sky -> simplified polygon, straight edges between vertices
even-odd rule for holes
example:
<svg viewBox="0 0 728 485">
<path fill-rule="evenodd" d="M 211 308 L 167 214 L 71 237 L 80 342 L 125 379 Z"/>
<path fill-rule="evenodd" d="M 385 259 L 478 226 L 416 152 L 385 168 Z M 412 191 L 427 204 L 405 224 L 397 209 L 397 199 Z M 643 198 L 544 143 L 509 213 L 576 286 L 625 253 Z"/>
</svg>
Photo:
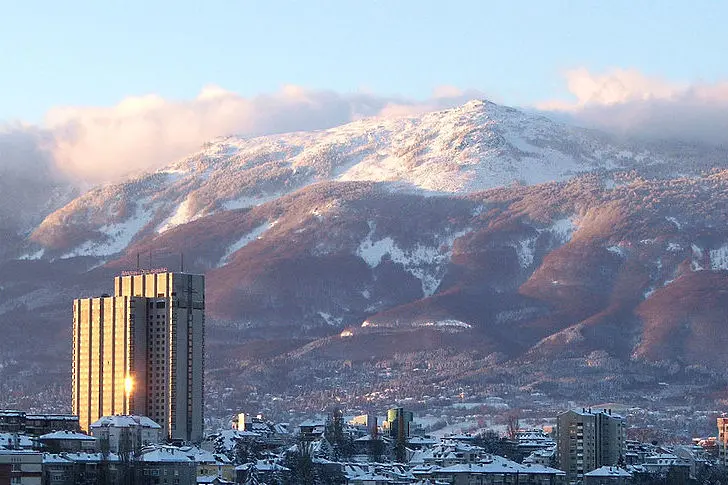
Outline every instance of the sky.
<svg viewBox="0 0 728 485">
<path fill-rule="evenodd" d="M 728 100 L 726 51 L 728 36 L 721 22 L 728 17 L 728 1 L 561 1 L 557 0 L 465 1 L 394 0 L 224 1 L 23 1 L 0 0 L 0 122 L 7 130 L 39 130 L 44 140 L 52 139 L 55 163 L 79 174 L 95 163 L 112 136 L 121 132 L 117 144 L 139 148 L 142 160 L 174 158 L 190 148 L 186 143 L 167 151 L 179 138 L 200 143 L 206 138 L 237 132 L 254 135 L 274 131 L 328 127 L 360 117 L 448 107 L 473 97 L 484 97 L 503 104 L 568 114 L 580 123 L 617 130 L 639 130 L 667 113 L 674 102 L 691 107 L 687 118 L 703 120 L 700 108 Z M 315 121 L 310 124 L 295 114 L 304 106 L 315 106 Z M 727 121 L 710 111 L 710 123 L 722 129 Z M 187 129 L 164 127 L 183 118 Z M 113 164 L 136 157 L 131 152 Z M 671 128 L 681 134 L 685 127 Z"/>
</svg>

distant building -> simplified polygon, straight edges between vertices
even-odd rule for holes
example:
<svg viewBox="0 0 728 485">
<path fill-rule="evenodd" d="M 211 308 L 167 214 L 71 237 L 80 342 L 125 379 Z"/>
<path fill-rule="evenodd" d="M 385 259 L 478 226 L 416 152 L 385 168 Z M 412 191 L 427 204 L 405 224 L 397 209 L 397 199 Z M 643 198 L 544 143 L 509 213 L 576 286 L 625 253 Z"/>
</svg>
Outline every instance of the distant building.
<svg viewBox="0 0 728 485">
<path fill-rule="evenodd" d="M 593 411 L 583 408 L 579 410 L 571 410 L 559 415 L 557 419 L 557 458 L 558 468 L 565 471 L 570 481 L 583 480 L 584 474 L 603 466 L 615 466 L 625 455 L 625 424 L 623 418 L 606 409 Z"/>
<path fill-rule="evenodd" d="M 67 430 L 70 431 L 79 431 L 79 419 L 77 415 L 55 414 L 28 414 L 22 411 L 5 410 L 0 412 L 0 433 L 21 433 L 33 436 L 38 436 L 55 431 Z"/>
<path fill-rule="evenodd" d="M 584 485 L 625 485 L 631 482 L 632 474 L 621 468 L 613 466 L 603 466 L 584 474 Z"/>
<path fill-rule="evenodd" d="M 0 433 L 0 449 L 19 450 L 25 449 L 29 450 L 37 448 L 37 441 L 29 435 L 17 433 Z"/>
<path fill-rule="evenodd" d="M 231 482 L 235 480 L 235 466 L 229 458 L 223 454 L 219 453 L 214 453 L 192 446 L 180 448 L 180 451 L 186 455 L 195 462 L 198 484 L 204 477 L 213 478 L 220 478 Z"/>
<path fill-rule="evenodd" d="M 560 485 L 565 483 L 565 475 L 563 471 L 538 465 L 522 465 L 498 456 L 492 456 L 490 460 L 485 460 L 478 463 L 459 464 L 433 470 L 432 474 L 435 479 L 454 485 L 469 485 L 476 484 L 491 485 L 514 484 L 539 484 Z"/>
<path fill-rule="evenodd" d="M 197 464 L 180 449 L 166 446 L 160 446 L 143 451 L 133 467 L 134 477 L 133 484 L 156 484 L 195 485 L 197 481 Z"/>
<path fill-rule="evenodd" d="M 69 431 L 57 431 L 40 436 L 37 438 L 42 450 L 51 453 L 72 452 L 70 453 L 81 452 L 93 452 L 97 451 L 97 441 L 95 437 L 81 433 Z"/>
<path fill-rule="evenodd" d="M 99 440 L 99 450 L 116 453 L 137 451 L 146 446 L 158 444 L 163 441 L 161 426 L 145 416 L 125 415 L 105 416 L 90 425 L 90 434 Z"/>
<path fill-rule="evenodd" d="M 73 359 L 72 400 L 73 410 L 79 417 L 81 429 L 88 431 L 90 425 L 104 416 L 137 414 L 147 416 L 162 426 L 164 437 L 175 441 L 200 442 L 203 436 L 203 423 L 205 292 L 204 276 L 163 271 L 119 276 L 115 278 L 115 296 L 78 299 L 73 303 Z"/>
<path fill-rule="evenodd" d="M 41 485 L 42 481 L 42 472 L 43 454 L 38 452 L 25 450 L 0 450 L 0 485 Z"/>
<path fill-rule="evenodd" d="M 728 417 L 717 417 L 718 437 L 717 441 L 718 449 L 718 458 L 719 464 L 724 466 L 728 466 Z"/>
<path fill-rule="evenodd" d="M 351 426 L 360 427 L 366 430 L 366 434 L 367 433 L 372 436 L 376 436 L 378 432 L 378 427 L 377 418 L 374 413 L 366 413 L 368 414 L 359 415 L 354 417 L 347 423 Z"/>
<path fill-rule="evenodd" d="M 405 440 L 410 437 L 412 424 L 414 415 L 411 411 L 407 411 L 402 408 L 392 408 L 387 411 L 387 418 L 384 424 L 384 428 L 388 431 L 390 438 L 397 439 Z"/>
<path fill-rule="evenodd" d="M 299 425 L 299 436 L 302 441 L 309 442 L 321 439 L 324 435 L 326 428 L 326 422 L 323 420 L 310 419 L 303 422 Z"/>
<path fill-rule="evenodd" d="M 258 460 L 254 463 L 248 463 L 235 467 L 236 477 L 235 483 L 242 484 L 246 483 L 250 476 L 254 475 L 260 483 L 280 483 L 282 474 L 283 476 L 291 470 L 273 460 Z"/>
<path fill-rule="evenodd" d="M 43 485 L 64 485 L 97 484 L 124 485 L 120 456 L 112 454 L 92 453 L 79 452 L 81 453 L 44 453 L 43 458 Z"/>
</svg>

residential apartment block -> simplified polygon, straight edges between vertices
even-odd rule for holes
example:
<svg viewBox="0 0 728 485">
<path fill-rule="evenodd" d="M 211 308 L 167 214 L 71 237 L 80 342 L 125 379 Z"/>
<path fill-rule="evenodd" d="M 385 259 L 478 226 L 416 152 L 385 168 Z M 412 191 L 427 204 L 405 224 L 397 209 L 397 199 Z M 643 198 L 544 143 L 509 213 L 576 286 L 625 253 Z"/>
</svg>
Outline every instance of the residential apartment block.
<svg viewBox="0 0 728 485">
<path fill-rule="evenodd" d="M 557 418 L 557 456 L 558 468 L 566 472 L 568 481 L 582 480 L 585 474 L 603 466 L 617 465 L 621 458 L 625 456 L 626 445 L 625 424 L 622 417 L 612 413 L 609 409 L 592 410 L 583 408 L 579 410 L 571 410 L 561 414 Z"/>
<path fill-rule="evenodd" d="M 204 276 L 164 271 L 136 272 L 116 277 L 114 295 L 73 300 L 73 413 L 78 415 L 81 429 L 88 431 L 90 425 L 104 416 L 133 414 L 147 416 L 162 426 L 164 438 L 177 441 L 198 442 L 202 439 L 203 424 L 205 292 Z"/>
<path fill-rule="evenodd" d="M 717 443 L 718 447 L 718 456 L 719 464 L 724 466 L 728 466 L 728 454 L 726 450 L 728 449 L 728 417 L 717 417 L 718 437 Z"/>
</svg>

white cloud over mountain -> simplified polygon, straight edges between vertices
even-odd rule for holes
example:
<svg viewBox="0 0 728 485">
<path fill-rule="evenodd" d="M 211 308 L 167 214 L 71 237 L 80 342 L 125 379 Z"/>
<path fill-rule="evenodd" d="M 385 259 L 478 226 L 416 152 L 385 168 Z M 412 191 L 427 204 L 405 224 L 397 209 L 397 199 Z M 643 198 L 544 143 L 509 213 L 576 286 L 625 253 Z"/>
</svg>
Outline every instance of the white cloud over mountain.
<svg viewBox="0 0 728 485">
<path fill-rule="evenodd" d="M 701 82 L 690 84 L 673 83 L 663 79 L 648 76 L 636 70 L 617 69 L 601 74 L 595 74 L 583 68 L 568 71 L 565 76 L 568 88 L 574 99 L 569 101 L 555 100 L 539 103 L 536 107 L 544 111 L 564 115 L 574 123 L 626 135 L 679 140 L 687 142 L 703 142 L 722 145 L 728 144 L 728 81 L 709 83 Z"/>
<path fill-rule="evenodd" d="M 16 125 L 0 127 L 0 169 L 15 169 L 22 171 L 40 164 L 48 171 L 58 171 L 78 181 L 93 183 L 113 181 L 139 171 L 158 168 L 188 154 L 210 139 L 227 134 L 254 136 L 294 131 L 325 129 L 365 117 L 414 115 L 454 106 L 485 95 L 481 92 L 446 86 L 438 87 L 429 99 L 419 100 L 361 92 L 344 94 L 325 90 L 315 90 L 289 85 L 273 93 L 246 97 L 216 86 L 205 87 L 193 100 L 171 100 L 155 95 L 129 97 L 110 107 L 59 107 L 48 111 L 42 127 Z M 573 99 L 544 101 L 535 107 L 543 112 L 579 125 L 593 127 L 620 134 L 723 144 L 728 144 L 728 82 L 681 84 L 646 75 L 636 70 L 617 69 L 604 73 L 594 73 L 584 68 L 567 71 L 564 77 Z"/>
<path fill-rule="evenodd" d="M 414 114 L 457 105 L 483 94 L 472 91 L 464 92 L 450 88 L 439 90 L 429 100 L 421 101 L 363 93 L 347 94 L 306 89 L 299 86 L 286 86 L 276 93 L 250 97 L 244 97 L 216 86 L 210 86 L 203 89 L 195 99 L 187 101 L 173 101 L 154 95 L 126 98 L 115 106 L 100 108 L 56 108 L 47 113 L 46 127 L 55 137 L 54 158 L 62 171 L 90 182 L 109 181 L 137 171 L 158 168 L 191 152 L 210 139 L 227 134 L 254 136 L 286 132 L 325 129 L 365 117 Z"/>
</svg>

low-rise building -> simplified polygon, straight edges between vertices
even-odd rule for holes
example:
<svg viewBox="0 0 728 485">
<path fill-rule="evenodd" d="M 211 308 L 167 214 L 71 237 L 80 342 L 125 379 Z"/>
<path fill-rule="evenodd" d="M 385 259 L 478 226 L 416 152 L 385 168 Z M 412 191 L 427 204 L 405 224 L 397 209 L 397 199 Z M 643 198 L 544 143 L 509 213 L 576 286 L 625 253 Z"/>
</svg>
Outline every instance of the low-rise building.
<svg viewBox="0 0 728 485">
<path fill-rule="evenodd" d="M 494 455 L 490 461 L 472 464 L 460 464 L 442 468 L 432 471 L 435 479 L 444 481 L 452 485 L 470 485 L 474 484 L 491 485 L 499 485 L 507 483 L 517 483 L 521 485 L 540 485 L 544 484 L 555 485 L 561 485 L 566 483 L 566 475 L 564 471 L 538 465 L 522 465 Z"/>
<path fill-rule="evenodd" d="M 40 485 L 42 482 L 42 454 L 38 452 L 27 450 L 0 450 L 0 485 Z"/>
<path fill-rule="evenodd" d="M 0 411 L 0 433 L 18 433 L 38 436 L 52 432 L 62 430 L 75 431 L 79 431 L 79 419 L 77 415 L 57 414 L 28 414 L 22 411 L 8 410 Z"/>
<path fill-rule="evenodd" d="M 290 469 L 284 466 L 272 459 L 267 460 L 258 460 L 254 463 L 249 463 L 235 467 L 236 477 L 236 483 L 243 484 L 248 480 L 253 473 L 260 483 L 276 483 L 281 480 L 284 475 L 290 472 Z"/>
<path fill-rule="evenodd" d="M 71 453 L 78 452 L 93 452 L 97 451 L 97 442 L 96 438 L 82 433 L 64 430 L 50 433 L 40 436 L 37 440 L 42 450 L 51 453 L 56 453 L 67 452 Z"/>
<path fill-rule="evenodd" d="M 15 433 L 0 433 L 0 449 L 34 449 L 36 445 L 34 439 L 30 436 L 23 434 L 13 432 Z"/>
<path fill-rule="evenodd" d="M 626 485 L 631 480 L 632 476 L 627 470 L 613 466 L 603 466 L 584 474 L 584 485 Z"/>
<path fill-rule="evenodd" d="M 144 447 L 161 443 L 163 431 L 160 425 L 149 418 L 144 416 L 128 415 L 116 415 L 114 416 L 104 416 L 89 426 L 91 435 L 98 439 L 99 447 L 103 451 L 109 451 L 114 453 L 139 451 Z"/>
<path fill-rule="evenodd" d="M 134 477 L 133 484 L 138 485 L 153 485 L 165 483 L 179 485 L 195 485 L 197 481 L 196 463 L 188 456 L 178 448 L 167 446 L 159 446 L 144 450 L 135 462 L 133 468 Z"/>
<path fill-rule="evenodd" d="M 219 453 L 215 453 L 192 446 L 179 448 L 180 450 L 195 462 L 198 481 L 200 477 L 218 477 L 225 480 L 231 481 L 235 480 L 235 467 L 231 460 L 223 454 Z"/>
</svg>

